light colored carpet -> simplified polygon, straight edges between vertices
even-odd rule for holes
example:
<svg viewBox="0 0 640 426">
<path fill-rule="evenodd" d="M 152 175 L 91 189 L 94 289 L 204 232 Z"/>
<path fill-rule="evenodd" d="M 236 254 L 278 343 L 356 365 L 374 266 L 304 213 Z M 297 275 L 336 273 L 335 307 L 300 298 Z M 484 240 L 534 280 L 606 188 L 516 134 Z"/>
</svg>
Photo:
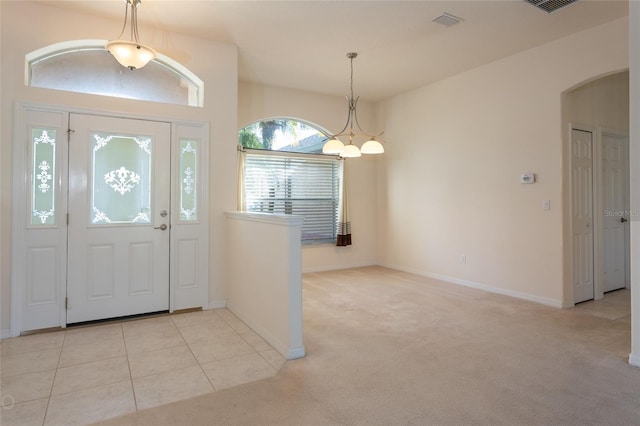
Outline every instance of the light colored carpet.
<svg viewBox="0 0 640 426">
<path fill-rule="evenodd" d="M 627 298 L 603 315 L 590 305 L 562 310 L 379 267 L 368 267 L 348 270 L 306 274 L 304 278 L 304 334 L 307 358 L 287 362 L 276 377 L 105 421 L 105 425 L 467 425 L 640 425 L 640 369 L 626 364 L 630 346 L 630 321 Z"/>
</svg>

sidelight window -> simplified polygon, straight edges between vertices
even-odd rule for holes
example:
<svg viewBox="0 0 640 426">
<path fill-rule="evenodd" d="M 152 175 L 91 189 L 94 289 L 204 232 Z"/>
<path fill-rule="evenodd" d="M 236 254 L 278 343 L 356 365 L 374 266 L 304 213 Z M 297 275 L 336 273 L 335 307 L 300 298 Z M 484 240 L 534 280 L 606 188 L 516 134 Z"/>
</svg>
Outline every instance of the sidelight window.
<svg viewBox="0 0 640 426">
<path fill-rule="evenodd" d="M 44 226 L 55 225 L 56 181 L 57 183 L 56 158 L 56 146 L 57 130 L 49 128 L 32 128 L 31 142 L 31 226 Z"/>
</svg>

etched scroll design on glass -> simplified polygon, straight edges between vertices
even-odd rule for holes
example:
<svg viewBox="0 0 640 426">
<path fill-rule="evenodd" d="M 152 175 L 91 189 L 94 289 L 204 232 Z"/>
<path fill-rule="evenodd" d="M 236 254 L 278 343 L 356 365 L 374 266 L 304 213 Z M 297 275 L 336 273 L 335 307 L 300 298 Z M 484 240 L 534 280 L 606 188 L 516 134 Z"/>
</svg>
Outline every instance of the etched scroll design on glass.
<svg viewBox="0 0 640 426">
<path fill-rule="evenodd" d="M 92 140 L 91 185 L 91 197 L 90 222 L 95 225 L 114 224 L 150 224 L 152 176 L 152 140 L 149 136 L 94 133 L 90 136 Z"/>
<path fill-rule="evenodd" d="M 195 181 L 193 176 L 193 170 L 189 167 L 187 167 L 184 172 L 185 177 L 183 180 L 184 186 L 184 190 L 186 194 L 190 194 L 193 193 L 194 189 L 193 184 L 194 186 Z"/>
<path fill-rule="evenodd" d="M 180 142 L 180 221 L 197 221 L 197 192 L 198 180 L 197 176 L 198 152 L 198 141 L 191 139 L 182 139 Z"/>
<path fill-rule="evenodd" d="M 51 187 L 48 182 L 51 181 L 53 176 L 49 172 L 51 165 L 47 161 L 43 160 L 39 165 L 38 168 L 41 172 L 35 178 L 40 181 L 38 188 L 42 193 L 46 193 Z"/>
<path fill-rule="evenodd" d="M 111 220 L 106 214 L 95 207 L 93 207 L 94 218 L 93 219 L 93 223 L 98 223 L 102 222 L 107 223 L 111 223 Z"/>
<path fill-rule="evenodd" d="M 32 166 L 31 193 L 31 217 L 30 221 L 31 225 L 42 226 L 42 225 L 49 226 L 55 224 L 55 186 L 56 170 L 55 163 L 57 130 L 49 128 L 32 128 L 32 138 L 31 161 Z"/>
<path fill-rule="evenodd" d="M 140 175 L 133 171 L 128 170 L 124 167 L 120 167 L 119 169 L 111 171 L 105 174 L 104 179 L 106 184 L 110 186 L 115 191 L 123 195 L 127 192 L 130 192 L 140 181 Z"/>
<path fill-rule="evenodd" d="M 148 213 L 146 212 L 139 212 L 132 220 L 132 222 L 137 223 L 148 223 L 150 222 Z"/>
</svg>

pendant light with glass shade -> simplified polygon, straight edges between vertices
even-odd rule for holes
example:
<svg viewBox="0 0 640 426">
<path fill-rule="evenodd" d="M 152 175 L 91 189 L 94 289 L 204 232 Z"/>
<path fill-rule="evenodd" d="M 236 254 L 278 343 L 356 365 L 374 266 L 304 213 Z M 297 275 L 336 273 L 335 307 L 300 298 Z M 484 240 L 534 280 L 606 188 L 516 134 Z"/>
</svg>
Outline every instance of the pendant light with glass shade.
<svg viewBox="0 0 640 426">
<path fill-rule="evenodd" d="M 347 121 L 343 129 L 339 132 L 330 136 L 330 140 L 324 144 L 322 152 L 325 154 L 336 154 L 346 158 L 360 157 L 363 154 L 379 154 L 384 152 L 384 148 L 378 139 L 384 132 L 374 136 L 363 131 L 358 123 L 356 107 L 359 97 L 354 99 L 353 90 L 353 60 L 359 55 L 355 52 L 350 52 L 346 55 L 350 60 L 351 69 L 350 90 L 350 96 L 347 97 L 348 107 L 348 116 Z M 352 142 L 356 136 L 365 136 L 368 140 L 359 148 Z M 348 142 L 346 145 L 337 137 L 348 136 Z M 353 132 L 356 128 L 359 132 Z"/>
<path fill-rule="evenodd" d="M 156 57 L 156 51 L 152 48 L 140 42 L 137 23 L 137 7 L 141 2 L 141 0 L 125 0 L 125 12 L 124 23 L 120 34 L 117 39 L 107 42 L 105 47 L 115 58 L 121 65 L 132 70 L 141 68 Z M 131 22 L 130 26 L 131 36 L 131 40 L 123 40 L 122 37 L 126 28 L 129 8 L 131 8 Z"/>
</svg>

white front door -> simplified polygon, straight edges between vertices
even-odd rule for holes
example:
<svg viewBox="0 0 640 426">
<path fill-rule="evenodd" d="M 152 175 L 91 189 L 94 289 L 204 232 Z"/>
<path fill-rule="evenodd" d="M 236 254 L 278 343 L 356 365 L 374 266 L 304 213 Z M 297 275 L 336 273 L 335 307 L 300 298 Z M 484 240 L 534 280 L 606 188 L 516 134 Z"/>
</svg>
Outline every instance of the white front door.
<svg viewBox="0 0 640 426">
<path fill-rule="evenodd" d="M 70 114 L 69 175 L 67 313 L 67 324 L 107 318 L 169 310 L 170 185 L 170 151 L 171 127 L 168 123 L 77 114 Z"/>
<path fill-rule="evenodd" d="M 603 291 L 606 292 L 626 287 L 627 277 L 629 217 L 628 184 L 628 167 L 627 146 L 628 140 L 625 136 L 602 132 L 602 179 L 603 219 Z"/>
<path fill-rule="evenodd" d="M 594 298 L 594 278 L 593 257 L 594 253 L 593 234 L 593 161 L 592 132 L 572 129 L 571 138 L 571 196 L 573 263 L 573 282 L 574 304 Z"/>
</svg>

